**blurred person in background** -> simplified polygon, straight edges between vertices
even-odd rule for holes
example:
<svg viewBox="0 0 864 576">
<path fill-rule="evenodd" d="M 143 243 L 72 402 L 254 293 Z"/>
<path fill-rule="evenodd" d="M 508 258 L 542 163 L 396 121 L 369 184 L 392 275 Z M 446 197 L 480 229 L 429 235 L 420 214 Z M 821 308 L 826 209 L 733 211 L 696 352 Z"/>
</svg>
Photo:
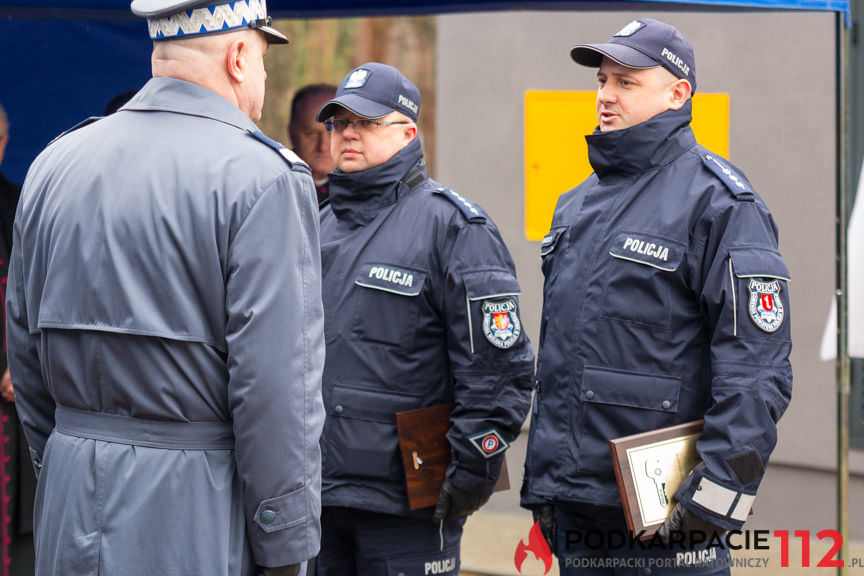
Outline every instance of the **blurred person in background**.
<svg viewBox="0 0 864 576">
<path fill-rule="evenodd" d="M 336 87 L 328 84 L 310 84 L 301 88 L 295 93 L 291 103 L 291 112 L 288 128 L 288 133 L 293 149 L 311 168 L 319 204 L 323 204 L 327 197 L 328 183 L 328 174 L 332 171 L 334 166 L 330 151 L 330 136 L 323 123 L 317 120 L 316 114 L 323 104 L 335 96 Z"/>
<path fill-rule="evenodd" d="M 25 437 L 18 418 L 15 403 L 15 393 L 6 358 L 5 307 L 3 305 L 3 345 L 0 354 L 0 401 L 0 476 L 1 489 L 0 518 L 2 529 L 0 543 L 3 565 L 9 565 L 11 576 L 31 576 L 34 572 L 33 529 L 33 507 L 36 479 L 30 460 Z M 0 293 L 5 303 L 6 281 L 11 253 L 14 217 L 21 188 L 7 179 L 0 171 Z M 0 104 L 0 170 L 10 136 L 10 126 L 5 109 Z"/>
</svg>

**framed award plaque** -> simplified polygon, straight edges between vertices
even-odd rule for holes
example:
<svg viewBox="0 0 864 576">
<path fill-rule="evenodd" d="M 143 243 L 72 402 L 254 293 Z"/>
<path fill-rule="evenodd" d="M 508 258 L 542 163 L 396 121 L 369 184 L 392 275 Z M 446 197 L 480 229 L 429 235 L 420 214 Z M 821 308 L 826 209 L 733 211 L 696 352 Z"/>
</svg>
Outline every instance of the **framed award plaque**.
<svg viewBox="0 0 864 576">
<path fill-rule="evenodd" d="M 628 528 L 634 535 L 644 531 L 642 538 L 649 538 L 662 525 L 674 506 L 674 495 L 683 480 L 700 461 L 696 448 L 696 442 L 703 428 L 703 419 L 675 426 L 615 439 L 609 441 L 617 481 Z"/>
</svg>

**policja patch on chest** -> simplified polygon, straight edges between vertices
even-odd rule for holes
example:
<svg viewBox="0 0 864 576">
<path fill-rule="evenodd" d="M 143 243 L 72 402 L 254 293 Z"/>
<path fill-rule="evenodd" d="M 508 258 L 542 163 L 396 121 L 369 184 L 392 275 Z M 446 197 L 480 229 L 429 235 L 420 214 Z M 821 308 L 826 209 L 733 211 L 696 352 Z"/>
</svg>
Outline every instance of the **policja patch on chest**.
<svg viewBox="0 0 864 576">
<path fill-rule="evenodd" d="M 487 340 L 494 346 L 501 349 L 507 349 L 514 345 L 521 334 L 521 324 L 518 316 L 516 299 L 512 298 L 504 300 L 483 302 L 481 308 L 483 316 L 483 332 Z"/>
<path fill-rule="evenodd" d="M 617 235 L 611 245 L 609 253 L 613 257 L 643 264 L 665 271 L 672 271 L 676 270 L 683 257 L 684 249 L 681 243 L 673 240 L 649 234 L 624 232 Z"/>
<path fill-rule="evenodd" d="M 422 290 L 426 274 L 422 272 L 398 266 L 387 264 L 372 263 L 363 265 L 358 276 L 355 280 L 355 284 L 369 288 L 373 288 L 396 294 L 408 296 L 417 296 Z"/>
<path fill-rule="evenodd" d="M 784 306 L 780 297 L 781 286 L 779 280 L 767 282 L 751 279 L 748 286 L 750 294 L 749 301 L 749 316 L 760 330 L 770 333 L 776 332 L 783 324 L 785 313 Z"/>
</svg>

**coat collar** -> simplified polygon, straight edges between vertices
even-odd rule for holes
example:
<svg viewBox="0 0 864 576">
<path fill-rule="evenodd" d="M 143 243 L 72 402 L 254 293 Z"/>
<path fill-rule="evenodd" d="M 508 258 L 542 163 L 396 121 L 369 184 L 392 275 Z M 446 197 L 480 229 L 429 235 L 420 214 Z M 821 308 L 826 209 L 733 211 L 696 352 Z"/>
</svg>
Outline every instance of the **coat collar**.
<svg viewBox="0 0 864 576">
<path fill-rule="evenodd" d="M 696 144 L 695 138 L 689 125 L 691 121 L 691 100 L 680 109 L 665 111 L 639 124 L 625 129 L 602 133 L 598 131 L 586 137 L 589 151 L 589 160 L 599 179 L 616 174 L 637 174 L 669 163 Z"/>
<path fill-rule="evenodd" d="M 194 83 L 174 78 L 160 77 L 149 80 L 141 90 L 119 110 L 152 111 L 162 111 L 208 118 L 234 126 L 245 131 L 257 131 L 257 127 L 236 105 L 209 89 Z"/>
<path fill-rule="evenodd" d="M 415 139 L 382 164 L 361 171 L 346 173 L 337 170 L 329 175 L 329 199 L 334 213 L 338 219 L 349 221 L 362 225 L 371 221 L 383 209 L 393 204 L 398 200 L 400 193 L 404 193 L 412 187 L 405 182 L 415 168 L 420 170 L 425 180 L 426 173 L 419 137 Z"/>
</svg>

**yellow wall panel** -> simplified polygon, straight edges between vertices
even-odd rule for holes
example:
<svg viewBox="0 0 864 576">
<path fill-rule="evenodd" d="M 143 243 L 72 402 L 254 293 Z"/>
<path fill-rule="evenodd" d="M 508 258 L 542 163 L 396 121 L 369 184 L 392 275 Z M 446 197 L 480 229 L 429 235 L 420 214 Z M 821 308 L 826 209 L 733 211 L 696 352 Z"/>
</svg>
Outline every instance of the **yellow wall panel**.
<svg viewBox="0 0 864 576">
<path fill-rule="evenodd" d="M 592 133 L 597 124 L 594 91 L 527 91 L 525 97 L 525 231 L 528 240 L 541 240 L 548 232 L 558 197 L 576 186 L 593 172 L 588 160 L 587 146 L 584 136 Z M 693 98 L 693 130 L 700 144 L 724 157 L 728 157 L 729 141 L 729 94 L 697 94 Z"/>
</svg>

